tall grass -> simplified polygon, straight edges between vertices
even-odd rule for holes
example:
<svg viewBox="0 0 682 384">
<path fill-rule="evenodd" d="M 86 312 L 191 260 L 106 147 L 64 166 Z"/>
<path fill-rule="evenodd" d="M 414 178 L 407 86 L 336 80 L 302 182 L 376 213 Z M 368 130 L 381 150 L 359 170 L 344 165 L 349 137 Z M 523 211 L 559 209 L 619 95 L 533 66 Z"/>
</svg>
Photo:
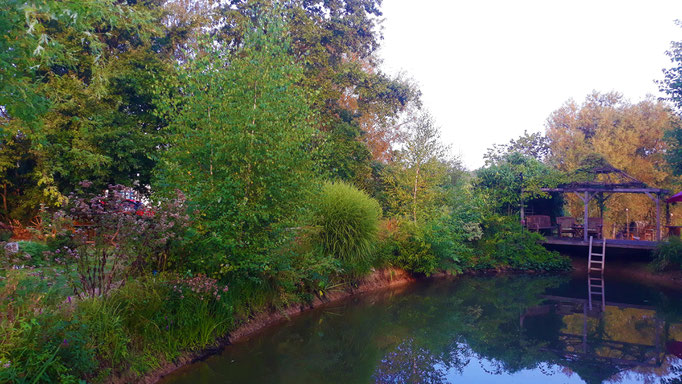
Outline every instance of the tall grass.
<svg viewBox="0 0 682 384">
<path fill-rule="evenodd" d="M 682 239 L 672 235 L 667 242 L 662 242 L 661 241 L 654 252 L 654 259 L 651 264 L 654 269 L 658 271 L 662 271 L 672 269 L 680 269 L 682 266 Z"/>
<path fill-rule="evenodd" d="M 351 274 L 361 273 L 371 265 L 374 245 L 376 241 L 381 210 L 378 202 L 353 186 L 343 182 L 328 182 L 323 185 L 322 191 L 315 203 L 315 210 L 314 223 L 320 229 L 317 236 L 318 244 L 325 253 L 333 256 L 343 262 L 344 269 Z"/>
</svg>

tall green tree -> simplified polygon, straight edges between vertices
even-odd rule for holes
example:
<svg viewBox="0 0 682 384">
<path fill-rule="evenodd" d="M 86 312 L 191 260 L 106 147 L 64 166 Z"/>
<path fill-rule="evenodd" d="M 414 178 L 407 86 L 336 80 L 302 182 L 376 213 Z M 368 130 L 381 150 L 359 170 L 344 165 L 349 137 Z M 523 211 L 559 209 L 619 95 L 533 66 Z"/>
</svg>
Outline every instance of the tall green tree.
<svg viewBox="0 0 682 384">
<path fill-rule="evenodd" d="M 154 2 L 117 1 L 113 0 L 68 2 L 49 0 L 28 3 L 11 0 L 0 12 L 0 27 L 4 32 L 0 42 L 0 105 L 2 105 L 0 167 L 3 197 L 6 203 L 2 208 L 5 216 L 24 218 L 32 215 L 41 203 L 60 204 L 80 180 L 89 179 L 102 188 L 109 183 L 139 184 L 141 189 L 147 184 L 154 161 L 154 151 L 160 145 L 158 132 L 163 123 L 152 114 L 153 109 L 150 85 L 154 76 L 168 70 L 163 57 L 154 50 L 155 39 L 160 33 L 160 28 L 154 21 L 161 11 Z M 13 149 L 19 143 L 25 146 L 19 159 Z"/>
<path fill-rule="evenodd" d="M 487 150 L 483 157 L 486 165 L 493 165 L 501 162 L 511 153 L 517 152 L 543 162 L 548 157 L 550 150 L 550 140 L 543 134 L 539 132 L 529 133 L 525 130 L 523 135 L 516 139 L 512 139 L 506 144 L 495 144 Z"/>
<path fill-rule="evenodd" d="M 350 181 L 365 189 L 371 189 L 373 160 L 384 160 L 388 149 L 376 150 L 382 147 L 377 139 L 385 140 L 394 136 L 389 134 L 399 113 L 411 102 L 418 100 L 419 93 L 416 87 L 400 76 L 394 77 L 389 76 L 379 70 L 376 52 L 382 37 L 380 28 L 381 0 L 318 1 L 296 0 L 281 1 L 271 0 L 231 0 L 223 2 L 222 13 L 224 22 L 221 36 L 230 47 L 239 47 L 243 39 L 245 26 L 257 18 L 257 10 L 280 5 L 292 38 L 291 51 L 302 66 L 305 75 L 300 84 L 310 91 L 311 107 L 320 115 L 316 122 L 319 133 L 316 142 L 321 148 L 316 162 L 332 177 Z"/>
<path fill-rule="evenodd" d="M 663 70 L 663 79 L 658 81 L 659 89 L 667 95 L 666 99 L 672 103 L 677 108 L 678 112 L 682 110 L 682 41 L 672 41 L 670 49 L 665 53 L 671 59 L 672 66 Z M 682 28 L 682 20 L 676 20 L 675 23 Z"/>
<path fill-rule="evenodd" d="M 677 118 L 674 122 L 674 127 L 670 131 L 666 133 L 665 138 L 668 145 L 668 149 L 666 153 L 666 158 L 676 176 L 682 175 L 682 127 L 680 124 L 680 114 L 682 111 L 682 41 L 675 41 L 671 43 L 671 48 L 666 53 L 670 58 L 672 65 L 671 67 L 663 70 L 664 79 L 657 81 L 659 89 L 667 95 L 666 100 L 672 103 L 677 112 Z M 682 21 L 676 20 L 678 26 L 682 27 Z"/>
<path fill-rule="evenodd" d="M 448 156 L 449 148 L 442 143 L 439 129 L 430 113 L 422 112 L 406 126 L 402 148 L 396 152 L 394 163 L 386 169 L 385 178 L 388 185 L 390 202 L 393 212 L 410 217 L 415 224 L 427 215 L 440 195 L 442 185 L 448 182 L 450 163 Z"/>
<path fill-rule="evenodd" d="M 555 186 L 562 181 L 562 177 L 559 173 L 549 166 L 532 157 L 516 152 L 511 152 L 495 163 L 476 171 L 475 188 L 485 195 L 488 206 L 498 213 L 508 215 L 518 212 L 521 203 L 536 198 L 549 198 L 548 194 L 541 191 L 542 188 Z"/>
<path fill-rule="evenodd" d="M 314 178 L 312 155 L 315 116 L 309 106 L 305 89 L 299 86 L 304 72 L 290 53 L 291 42 L 281 16 L 275 16 L 276 11 L 263 9 L 256 22 L 248 28 L 240 50 L 234 52 L 227 46 L 219 44 L 210 36 L 206 36 L 192 60 L 183 63 L 178 69 L 177 84 L 159 98 L 169 122 L 170 142 L 160 167 L 156 186 L 164 190 L 181 189 L 197 211 L 196 229 L 201 233 L 202 263 L 209 263 L 204 268 L 217 274 L 260 278 L 277 267 L 273 252 L 293 235 L 291 228 L 313 186 Z"/>
</svg>

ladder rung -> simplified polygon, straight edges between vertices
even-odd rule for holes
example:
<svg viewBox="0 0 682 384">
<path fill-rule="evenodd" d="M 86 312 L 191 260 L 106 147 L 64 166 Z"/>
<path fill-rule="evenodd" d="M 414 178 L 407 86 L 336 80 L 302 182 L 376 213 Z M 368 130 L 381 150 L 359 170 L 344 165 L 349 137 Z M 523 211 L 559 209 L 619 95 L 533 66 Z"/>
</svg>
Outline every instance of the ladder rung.
<svg viewBox="0 0 682 384">
<path fill-rule="evenodd" d="M 600 268 L 590 268 L 590 270 L 598 271 L 602 271 L 602 269 Z"/>
<path fill-rule="evenodd" d="M 605 255 L 603 253 L 597 254 L 599 253 L 592 253 L 591 256 L 595 256 L 602 257 Z"/>
<path fill-rule="evenodd" d="M 605 262 L 603 261 L 593 260 L 589 262 L 592 263 L 597 263 L 602 264 Z"/>
</svg>

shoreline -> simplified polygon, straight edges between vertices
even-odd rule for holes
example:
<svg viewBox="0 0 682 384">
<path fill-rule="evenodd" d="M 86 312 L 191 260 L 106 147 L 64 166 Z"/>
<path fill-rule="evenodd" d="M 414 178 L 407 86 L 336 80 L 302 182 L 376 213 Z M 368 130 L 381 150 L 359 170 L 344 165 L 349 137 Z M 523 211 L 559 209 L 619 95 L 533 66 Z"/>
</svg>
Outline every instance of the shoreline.
<svg viewBox="0 0 682 384">
<path fill-rule="evenodd" d="M 252 336 L 270 327 L 286 321 L 298 315 L 316 308 L 343 300 L 355 295 L 397 287 L 413 283 L 421 279 L 411 275 L 403 270 L 390 268 L 375 271 L 360 281 L 357 287 L 347 287 L 341 290 L 328 293 L 323 299 L 316 297 L 311 303 L 292 306 L 280 311 L 274 310 L 266 311 L 246 319 L 242 318 L 237 320 L 242 323 L 227 335 L 216 339 L 216 345 L 199 351 L 185 353 L 173 362 L 169 362 L 141 377 L 133 377 L 128 373 L 106 380 L 107 384 L 139 383 L 144 384 L 153 384 L 161 382 L 165 377 L 179 370 L 190 367 L 194 363 L 221 353 L 227 347 L 232 344 L 246 341 Z M 660 272 L 654 272 L 647 268 L 647 263 L 641 262 L 613 262 L 605 272 L 605 278 L 624 279 L 631 279 L 640 283 L 656 285 L 664 287 L 680 289 L 682 285 L 682 271 Z M 524 272 L 505 270 L 486 270 L 464 273 L 468 275 L 497 276 L 511 273 L 526 274 L 536 274 L 529 271 Z M 571 260 L 573 270 L 565 273 L 574 274 L 581 274 L 586 273 L 587 258 L 576 257 Z M 454 276 L 444 273 L 436 273 L 427 278 L 446 278 Z"/>
<path fill-rule="evenodd" d="M 105 383 L 110 384 L 136 383 L 143 384 L 154 384 L 159 382 L 165 377 L 180 369 L 190 366 L 195 363 L 222 352 L 224 348 L 234 343 L 245 341 L 251 336 L 269 327 L 287 321 L 291 318 L 303 313 L 327 304 L 334 303 L 358 294 L 396 287 L 416 282 L 419 279 L 400 269 L 389 268 L 375 271 L 360 281 L 357 287 L 346 287 L 345 289 L 328 293 L 323 299 L 316 297 L 311 303 L 292 306 L 281 311 L 273 310 L 266 311 L 246 319 L 237 319 L 242 323 L 230 333 L 222 337 L 216 339 L 216 345 L 199 351 L 187 352 L 174 361 L 165 363 L 158 368 L 140 377 L 134 377 L 130 372 L 126 372 L 119 376 L 109 378 Z"/>
</svg>

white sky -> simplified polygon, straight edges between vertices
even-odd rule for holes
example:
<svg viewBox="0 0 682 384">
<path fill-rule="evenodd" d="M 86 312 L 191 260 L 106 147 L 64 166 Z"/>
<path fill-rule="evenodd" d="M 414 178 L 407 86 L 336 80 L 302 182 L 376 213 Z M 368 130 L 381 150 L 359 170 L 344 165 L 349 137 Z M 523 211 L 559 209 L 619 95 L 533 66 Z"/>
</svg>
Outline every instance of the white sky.
<svg viewBox="0 0 682 384">
<path fill-rule="evenodd" d="M 682 29 L 674 24 L 674 19 L 682 19 L 682 1 L 654 0 L 645 1 L 579 0 L 510 1 L 454 0 L 383 0 L 384 38 L 380 55 L 384 61 L 382 68 L 391 75 L 404 70 L 420 85 L 424 104 L 432 113 L 441 127 L 444 141 L 451 144 L 456 155 L 460 154 L 465 165 L 471 169 L 484 165 L 482 155 L 493 143 L 504 143 L 521 135 L 525 129 L 530 132 L 543 131 L 546 118 L 571 97 L 580 103 L 593 89 L 601 92 L 618 91 L 635 103 L 649 94 L 660 95 L 654 81 L 662 78 L 662 69 L 670 66 L 669 58 L 664 53 L 670 46 L 670 42 L 682 40 Z"/>
</svg>

